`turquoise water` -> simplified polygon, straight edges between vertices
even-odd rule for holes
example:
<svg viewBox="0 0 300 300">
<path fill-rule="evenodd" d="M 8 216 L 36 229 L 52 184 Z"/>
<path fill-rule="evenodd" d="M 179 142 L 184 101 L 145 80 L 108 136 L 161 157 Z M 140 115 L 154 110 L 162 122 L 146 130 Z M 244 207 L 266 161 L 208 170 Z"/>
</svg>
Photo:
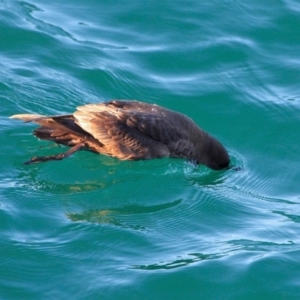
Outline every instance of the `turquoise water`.
<svg viewBox="0 0 300 300">
<path fill-rule="evenodd" d="M 300 158 L 299 128 L 300 116 L 300 4 L 296 1 L 195 1 L 111 1 L 79 0 L 51 1 L 41 0 L 25 1 L 1 0 L 0 5 L 0 129 L 1 133 L 0 182 L 0 299 L 299 299 L 300 295 Z M 71 112 L 80 104 L 101 102 L 111 99 L 133 99 L 159 104 L 186 114 L 194 119 L 196 123 L 221 141 L 229 151 L 234 164 L 242 168 L 240 172 L 231 171 L 215 172 L 202 166 L 197 167 L 183 160 L 166 158 L 149 161 L 128 162 L 83 151 L 63 161 L 25 166 L 23 162 L 36 155 L 54 154 L 66 149 L 34 138 L 31 133 L 35 126 L 8 119 L 11 114 L 22 113 L 58 114 Z"/>
</svg>

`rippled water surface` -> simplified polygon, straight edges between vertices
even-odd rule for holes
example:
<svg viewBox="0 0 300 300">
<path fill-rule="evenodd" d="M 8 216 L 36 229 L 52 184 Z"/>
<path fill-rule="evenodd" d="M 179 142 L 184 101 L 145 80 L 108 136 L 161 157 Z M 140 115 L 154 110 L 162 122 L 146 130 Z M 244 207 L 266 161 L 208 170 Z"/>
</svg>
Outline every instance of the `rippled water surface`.
<svg viewBox="0 0 300 300">
<path fill-rule="evenodd" d="M 0 299 L 300 299 L 300 148 L 299 135 L 300 113 L 300 5 L 298 1 L 202 1 L 112 1 L 81 0 L 51 1 L 39 0 L 25 1 L 1 0 L 0 5 L 0 130 L 1 134 L 0 181 Z M 242 169 L 237 172 L 233 170 L 218 172 L 177 159 L 160 159 L 148 161 L 119 161 L 113 158 L 82 151 L 63 161 L 25 166 L 23 162 L 36 155 L 45 155 L 61 152 L 65 149 L 34 138 L 31 133 L 35 126 L 7 118 L 16 113 L 59 114 L 73 112 L 77 105 L 107 101 L 111 99 L 136 99 L 165 106 L 188 115 L 200 126 L 221 141 L 229 151 L 233 163 Z"/>
</svg>

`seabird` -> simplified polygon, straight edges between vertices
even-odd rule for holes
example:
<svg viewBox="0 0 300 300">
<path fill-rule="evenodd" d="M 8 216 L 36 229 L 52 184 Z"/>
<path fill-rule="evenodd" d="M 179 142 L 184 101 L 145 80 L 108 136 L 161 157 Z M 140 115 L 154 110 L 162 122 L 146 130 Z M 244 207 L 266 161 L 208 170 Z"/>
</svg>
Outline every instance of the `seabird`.
<svg viewBox="0 0 300 300">
<path fill-rule="evenodd" d="M 42 125 L 32 132 L 39 139 L 51 141 L 71 147 L 68 151 L 56 155 L 33 157 L 24 164 L 28 164 L 63 159 L 82 149 L 115 157 L 122 160 L 135 160 L 165 157 L 185 158 L 197 164 L 202 164 L 212 169 L 217 170 L 228 168 L 230 161 L 228 153 L 221 143 L 197 126 L 195 122 L 185 115 L 154 104 L 149 104 L 136 101 L 114 100 L 109 102 L 79 106 L 73 114 L 50 116 L 31 114 L 19 114 L 11 116 L 12 119 L 19 119 L 25 122 L 32 122 Z"/>
</svg>

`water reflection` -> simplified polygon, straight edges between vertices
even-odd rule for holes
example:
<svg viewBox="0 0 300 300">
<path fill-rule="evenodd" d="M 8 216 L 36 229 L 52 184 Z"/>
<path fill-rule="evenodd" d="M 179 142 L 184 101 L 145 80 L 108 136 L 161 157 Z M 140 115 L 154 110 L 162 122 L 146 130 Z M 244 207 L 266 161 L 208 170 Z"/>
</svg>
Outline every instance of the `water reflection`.
<svg viewBox="0 0 300 300">
<path fill-rule="evenodd" d="M 134 269 L 151 271 L 160 270 L 167 270 L 186 266 L 205 260 L 218 259 L 224 256 L 224 254 L 210 254 L 196 253 L 192 253 L 190 254 L 189 254 L 185 257 L 179 257 L 173 261 L 160 262 L 152 264 L 144 265 L 134 265 L 130 268 Z"/>
<path fill-rule="evenodd" d="M 75 222 L 86 221 L 91 223 L 106 224 L 121 227 L 125 229 L 140 230 L 145 230 L 146 228 L 142 226 L 129 224 L 119 219 L 112 214 L 116 213 L 112 210 L 90 210 L 83 213 L 67 213 L 66 215 L 71 221 Z"/>
<path fill-rule="evenodd" d="M 92 223 L 105 224 L 111 224 L 113 225 L 136 230 L 142 230 L 146 228 L 139 225 L 132 225 L 128 224 L 124 221 L 121 220 L 121 216 L 128 215 L 138 214 L 151 213 L 160 211 L 171 208 L 180 204 L 183 200 L 177 200 L 170 203 L 166 203 L 158 205 L 148 206 L 130 205 L 119 208 L 115 208 L 100 210 L 95 209 L 87 210 L 81 213 L 67 213 L 66 215 L 71 221 L 76 222 L 84 221 Z"/>
<path fill-rule="evenodd" d="M 99 172 L 88 173 L 96 179 L 84 179 L 84 173 L 77 171 L 79 170 L 68 162 L 64 166 L 61 164 L 52 164 L 49 172 L 48 165 L 39 164 L 28 167 L 22 165 L 18 166 L 19 172 L 17 176 L 17 180 L 20 186 L 26 187 L 32 190 L 38 190 L 58 194 L 69 194 L 87 192 L 101 190 L 117 183 L 122 179 L 118 178 L 114 178 L 114 170 L 106 171 L 104 164 L 99 168 Z M 57 179 L 54 182 L 53 178 Z"/>
</svg>

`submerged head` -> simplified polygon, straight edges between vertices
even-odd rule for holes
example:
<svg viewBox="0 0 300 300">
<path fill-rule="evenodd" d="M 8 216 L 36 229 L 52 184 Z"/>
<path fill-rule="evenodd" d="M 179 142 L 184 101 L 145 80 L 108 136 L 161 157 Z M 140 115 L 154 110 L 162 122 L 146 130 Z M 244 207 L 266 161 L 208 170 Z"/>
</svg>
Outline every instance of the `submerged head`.
<svg viewBox="0 0 300 300">
<path fill-rule="evenodd" d="M 220 142 L 219 142 L 214 138 L 208 135 L 207 135 L 203 149 L 205 153 L 201 153 L 200 157 L 199 162 L 214 170 L 220 170 L 229 168 L 230 160 L 230 158 L 227 151 Z"/>
</svg>

